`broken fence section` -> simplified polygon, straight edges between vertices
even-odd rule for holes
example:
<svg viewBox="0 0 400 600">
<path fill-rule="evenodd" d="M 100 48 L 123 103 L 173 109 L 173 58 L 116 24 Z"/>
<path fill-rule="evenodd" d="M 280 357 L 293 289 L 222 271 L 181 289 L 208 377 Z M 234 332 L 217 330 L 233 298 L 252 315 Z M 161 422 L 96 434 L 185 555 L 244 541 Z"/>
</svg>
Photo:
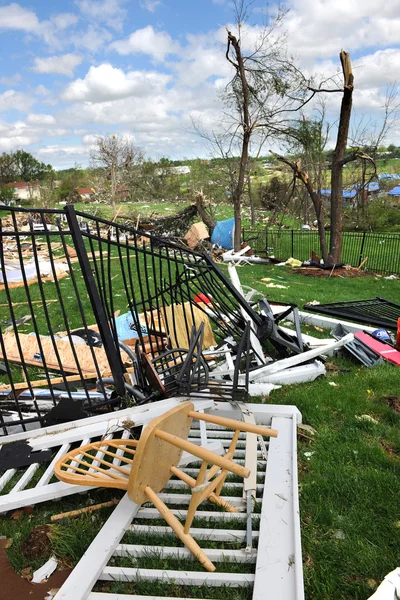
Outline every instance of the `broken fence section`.
<svg viewBox="0 0 400 600">
<path fill-rule="evenodd" d="M 248 392 L 248 371 L 254 366 L 265 363 L 265 348 L 272 355 L 283 357 L 302 351 L 301 341 L 280 331 L 277 320 L 264 304 L 263 310 L 246 301 L 241 292 L 208 257 L 168 241 L 75 210 L 70 204 L 64 211 L 0 207 L 0 433 L 4 434 L 79 418 L 131 402 L 139 404 L 175 395 L 246 400 Z M 233 367 L 226 378 L 210 380 L 209 371 L 228 349 Z"/>
</svg>

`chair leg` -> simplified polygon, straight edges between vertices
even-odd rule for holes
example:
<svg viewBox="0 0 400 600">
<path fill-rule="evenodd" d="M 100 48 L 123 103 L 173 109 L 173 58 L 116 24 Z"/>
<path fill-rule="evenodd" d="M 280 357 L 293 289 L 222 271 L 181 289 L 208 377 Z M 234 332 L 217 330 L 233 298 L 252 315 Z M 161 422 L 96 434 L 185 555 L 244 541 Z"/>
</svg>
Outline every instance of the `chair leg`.
<svg viewBox="0 0 400 600">
<path fill-rule="evenodd" d="M 146 486 L 144 491 L 149 499 L 151 501 L 168 524 L 173 530 L 177 536 L 185 545 L 207 571 L 211 572 L 215 571 L 215 567 L 204 552 L 190 534 L 185 533 L 182 525 L 179 521 L 157 495 L 149 486 Z"/>
<path fill-rule="evenodd" d="M 207 499 L 212 503 L 219 506 L 223 508 L 228 512 L 240 512 L 238 509 L 212 492 Z M 196 486 L 196 480 L 176 467 L 171 467 L 171 473 L 176 476 L 183 481 L 190 487 L 192 488 Z"/>
</svg>

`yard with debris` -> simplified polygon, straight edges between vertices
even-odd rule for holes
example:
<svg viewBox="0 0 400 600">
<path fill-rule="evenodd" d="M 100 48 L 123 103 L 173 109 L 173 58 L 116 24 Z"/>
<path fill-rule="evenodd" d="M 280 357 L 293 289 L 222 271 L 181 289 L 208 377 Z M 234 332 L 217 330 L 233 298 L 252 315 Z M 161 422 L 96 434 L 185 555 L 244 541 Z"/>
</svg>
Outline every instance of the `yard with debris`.
<svg viewBox="0 0 400 600">
<path fill-rule="evenodd" d="M 271 392 L 270 397 L 251 400 L 282 405 L 294 405 L 302 412 L 304 426 L 298 429 L 300 511 L 305 590 L 306 598 L 367 599 L 386 574 L 396 566 L 400 547 L 400 525 L 398 511 L 398 499 L 400 492 L 400 395 L 400 370 L 388 364 L 369 369 L 343 356 L 329 358 L 326 376 L 312 382 L 284 386 Z M 113 509 L 109 506 L 99 511 L 52 523 L 51 515 L 122 497 L 121 491 L 102 489 L 15 511 L 0 517 L 0 535 L 12 540 L 6 551 L 9 561 L 18 574 L 28 577 L 52 555 L 56 557 L 60 568 L 69 569 L 77 563 Z M 288 268 L 269 265 L 246 265 L 238 268 L 241 284 L 257 290 L 271 301 L 297 303 L 300 308 L 307 302 L 327 302 L 379 296 L 395 301 L 399 298 L 400 282 L 373 275 L 357 278 L 328 277 L 323 280 L 306 276 Z M 140 581 L 135 583 L 111 582 L 97 584 L 97 589 L 112 592 L 160 595 L 172 595 L 176 597 L 252 598 L 251 588 L 210 588 L 203 584 L 200 597 L 198 587 Z M 176 559 L 149 555 L 139 559 L 125 558 L 114 559 L 114 564 L 124 567 L 146 565 L 166 569 L 178 568 Z M 80 320 L 69 278 L 59 281 L 72 325 Z M 46 298 L 56 300 L 48 305 L 50 317 L 62 326 L 53 283 L 46 283 Z M 126 305 L 117 279 L 114 284 L 114 310 L 126 310 Z M 329 331 L 310 325 L 302 325 L 303 331 L 316 337 L 329 337 Z M 134 535 L 135 543 L 157 544 L 157 534 Z M 240 548 L 240 543 L 209 541 L 208 548 Z M 218 526 L 240 529 L 244 528 L 244 522 L 231 520 Z M 238 565 L 219 563 L 219 571 L 234 572 Z M 33 302 L 40 297 L 36 283 L 30 287 Z M 23 301 L 21 290 L 13 290 L 13 302 Z M 46 325 L 42 312 L 35 309 L 40 327 Z M 28 486 L 33 486 L 44 471 L 40 468 Z M 16 316 L 23 316 L 25 306 L 16 306 Z M 13 486 L 12 478 L 1 493 L 6 494 Z M 179 568 L 190 567 L 190 561 L 184 565 L 180 559 Z M 196 527 L 202 527 L 202 519 L 196 519 Z M 254 572 L 254 565 L 248 564 L 248 572 Z M 178 540 L 170 539 L 169 545 L 176 545 Z M 154 525 L 164 523 L 160 518 Z M 234 475 L 229 481 L 238 481 Z"/>
</svg>

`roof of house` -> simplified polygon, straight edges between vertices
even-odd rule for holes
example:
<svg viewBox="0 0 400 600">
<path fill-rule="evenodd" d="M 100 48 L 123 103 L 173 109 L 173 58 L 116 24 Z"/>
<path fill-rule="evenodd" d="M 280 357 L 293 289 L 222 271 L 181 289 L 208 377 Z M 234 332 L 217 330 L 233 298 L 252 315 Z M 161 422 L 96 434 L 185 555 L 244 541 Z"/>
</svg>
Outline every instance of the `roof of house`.
<svg viewBox="0 0 400 600">
<path fill-rule="evenodd" d="M 345 198 L 353 198 L 357 195 L 357 190 L 355 189 L 348 190 L 344 189 L 342 193 L 342 197 Z M 322 196 L 330 196 L 331 194 L 331 190 L 329 189 L 321 189 L 320 192 Z"/>
<path fill-rule="evenodd" d="M 11 182 L 5 185 L 7 186 L 4 187 L 12 187 L 16 189 L 24 188 L 29 187 L 39 187 L 39 185 L 40 185 L 38 181 L 34 182 Z"/>
<path fill-rule="evenodd" d="M 400 186 L 395 186 L 392 190 L 388 191 L 388 193 L 389 195 L 400 196 Z"/>
<path fill-rule="evenodd" d="M 88 187 L 84 187 L 82 188 L 76 188 L 76 191 L 80 194 L 91 194 L 95 193 L 95 189 L 93 188 Z"/>
</svg>

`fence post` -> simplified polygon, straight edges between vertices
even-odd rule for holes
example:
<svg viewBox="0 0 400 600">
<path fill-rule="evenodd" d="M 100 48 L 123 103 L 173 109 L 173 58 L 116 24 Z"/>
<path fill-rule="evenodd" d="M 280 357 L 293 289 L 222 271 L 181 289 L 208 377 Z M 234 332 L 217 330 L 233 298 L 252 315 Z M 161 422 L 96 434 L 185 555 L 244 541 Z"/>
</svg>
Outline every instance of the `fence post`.
<svg viewBox="0 0 400 600">
<path fill-rule="evenodd" d="M 117 344 L 113 339 L 105 311 L 95 281 L 90 264 L 82 235 L 73 205 L 65 205 L 65 211 L 72 238 L 79 262 L 86 288 L 106 354 L 118 396 L 125 397 L 124 371 L 119 350 Z"/>
<path fill-rule="evenodd" d="M 291 233 L 291 255 L 294 259 L 294 231 L 292 228 Z"/>
<path fill-rule="evenodd" d="M 363 257 L 364 246 L 365 242 L 366 233 L 364 230 L 363 234 L 361 246 L 360 253 L 359 261 L 358 266 L 362 263 Z"/>
</svg>

